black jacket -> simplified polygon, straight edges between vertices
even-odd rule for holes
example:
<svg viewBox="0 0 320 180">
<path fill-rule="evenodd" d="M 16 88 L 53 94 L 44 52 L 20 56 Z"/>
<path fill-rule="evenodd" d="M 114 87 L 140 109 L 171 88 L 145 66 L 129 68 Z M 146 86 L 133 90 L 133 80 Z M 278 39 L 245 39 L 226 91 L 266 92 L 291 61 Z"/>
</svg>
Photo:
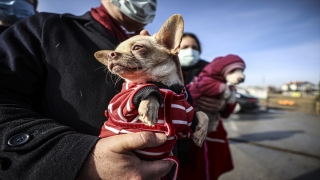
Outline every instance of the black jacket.
<svg viewBox="0 0 320 180">
<path fill-rule="evenodd" d="M 193 82 L 193 78 L 199 74 L 208 63 L 209 62 L 200 59 L 197 63 L 191 66 L 185 67 L 187 66 L 182 66 L 182 69 L 184 81 L 185 84 L 189 84 L 192 80 Z"/>
<path fill-rule="evenodd" d="M 8 28 L 8 26 L 6 26 L 0 25 L 0 34 Z"/>
<path fill-rule="evenodd" d="M 106 73 L 106 68 L 94 58 L 94 52 L 103 49 L 114 49 L 118 42 L 108 31 L 92 18 L 89 12 L 80 17 L 66 14 L 62 15 L 47 13 L 40 13 L 29 18 L 18 22 L 2 33 L 0 39 L 0 180 L 15 179 L 30 179 L 34 180 L 47 179 L 76 179 L 82 165 L 93 147 L 98 140 L 101 126 L 106 119 L 104 113 L 110 100 L 121 88 L 122 82 L 115 77 L 111 77 L 110 73 Z"/>
</svg>

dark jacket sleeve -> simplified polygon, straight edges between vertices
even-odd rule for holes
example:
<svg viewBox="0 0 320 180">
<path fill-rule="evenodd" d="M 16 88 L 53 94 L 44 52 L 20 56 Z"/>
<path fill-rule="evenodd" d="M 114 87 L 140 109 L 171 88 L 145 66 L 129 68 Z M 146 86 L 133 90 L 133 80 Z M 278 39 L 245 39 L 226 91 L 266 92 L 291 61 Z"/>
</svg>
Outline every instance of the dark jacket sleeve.
<svg viewBox="0 0 320 180">
<path fill-rule="evenodd" d="M 70 127 L 60 124 L 56 120 L 44 116 L 41 107 L 41 96 L 43 96 L 43 90 L 41 84 L 45 82 L 47 75 L 42 61 L 47 57 L 43 54 L 42 39 L 42 30 L 41 26 L 49 15 L 46 16 L 36 17 L 21 21 L 11 27 L 1 34 L 0 41 L 0 175 L 0 179 L 76 179 L 82 165 L 93 147 L 98 140 L 98 137 L 78 133 Z"/>
<path fill-rule="evenodd" d="M 133 103 L 135 107 L 139 107 L 139 105 L 141 101 L 146 99 L 148 96 L 152 95 L 156 96 L 160 105 L 163 103 L 163 99 L 160 90 L 155 86 L 149 85 L 151 86 L 146 86 L 142 88 L 137 92 L 136 93 L 133 98 Z"/>
</svg>

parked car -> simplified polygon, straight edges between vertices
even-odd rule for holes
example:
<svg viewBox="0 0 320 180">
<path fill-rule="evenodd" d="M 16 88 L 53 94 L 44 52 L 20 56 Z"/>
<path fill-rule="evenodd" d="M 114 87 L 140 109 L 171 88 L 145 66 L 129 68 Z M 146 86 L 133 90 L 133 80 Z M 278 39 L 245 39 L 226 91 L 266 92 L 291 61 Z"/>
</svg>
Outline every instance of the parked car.
<svg viewBox="0 0 320 180">
<path fill-rule="evenodd" d="M 253 111 L 259 109 L 259 99 L 255 97 L 248 94 L 245 94 L 237 92 L 236 97 L 236 103 L 237 103 L 233 113 L 237 113 L 247 111 Z"/>
</svg>

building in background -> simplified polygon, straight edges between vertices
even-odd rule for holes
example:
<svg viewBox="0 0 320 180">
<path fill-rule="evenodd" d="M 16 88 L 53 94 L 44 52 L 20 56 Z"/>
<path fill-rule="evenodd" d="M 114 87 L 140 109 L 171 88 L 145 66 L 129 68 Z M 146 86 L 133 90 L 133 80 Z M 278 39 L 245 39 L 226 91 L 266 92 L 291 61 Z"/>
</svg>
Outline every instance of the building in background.
<svg viewBox="0 0 320 180">
<path fill-rule="evenodd" d="M 282 93 L 283 95 L 287 95 L 296 97 L 300 97 L 304 95 L 312 95 L 317 92 L 317 88 L 316 85 L 307 81 L 293 81 L 286 83 L 281 86 Z"/>
</svg>

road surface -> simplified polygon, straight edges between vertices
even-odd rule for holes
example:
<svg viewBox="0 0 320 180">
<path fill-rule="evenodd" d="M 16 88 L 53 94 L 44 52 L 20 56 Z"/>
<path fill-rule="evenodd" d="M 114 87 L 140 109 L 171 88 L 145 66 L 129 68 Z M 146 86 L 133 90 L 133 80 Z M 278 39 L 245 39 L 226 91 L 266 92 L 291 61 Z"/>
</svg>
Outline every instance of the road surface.
<svg viewBox="0 0 320 180">
<path fill-rule="evenodd" d="M 224 125 L 228 133 L 229 141 L 235 167 L 233 171 L 223 174 L 219 180 L 309 180 L 320 180 L 320 115 L 308 114 L 292 111 L 270 110 L 268 111 L 259 111 L 251 113 L 234 114 L 228 119 L 224 121 Z"/>
</svg>

